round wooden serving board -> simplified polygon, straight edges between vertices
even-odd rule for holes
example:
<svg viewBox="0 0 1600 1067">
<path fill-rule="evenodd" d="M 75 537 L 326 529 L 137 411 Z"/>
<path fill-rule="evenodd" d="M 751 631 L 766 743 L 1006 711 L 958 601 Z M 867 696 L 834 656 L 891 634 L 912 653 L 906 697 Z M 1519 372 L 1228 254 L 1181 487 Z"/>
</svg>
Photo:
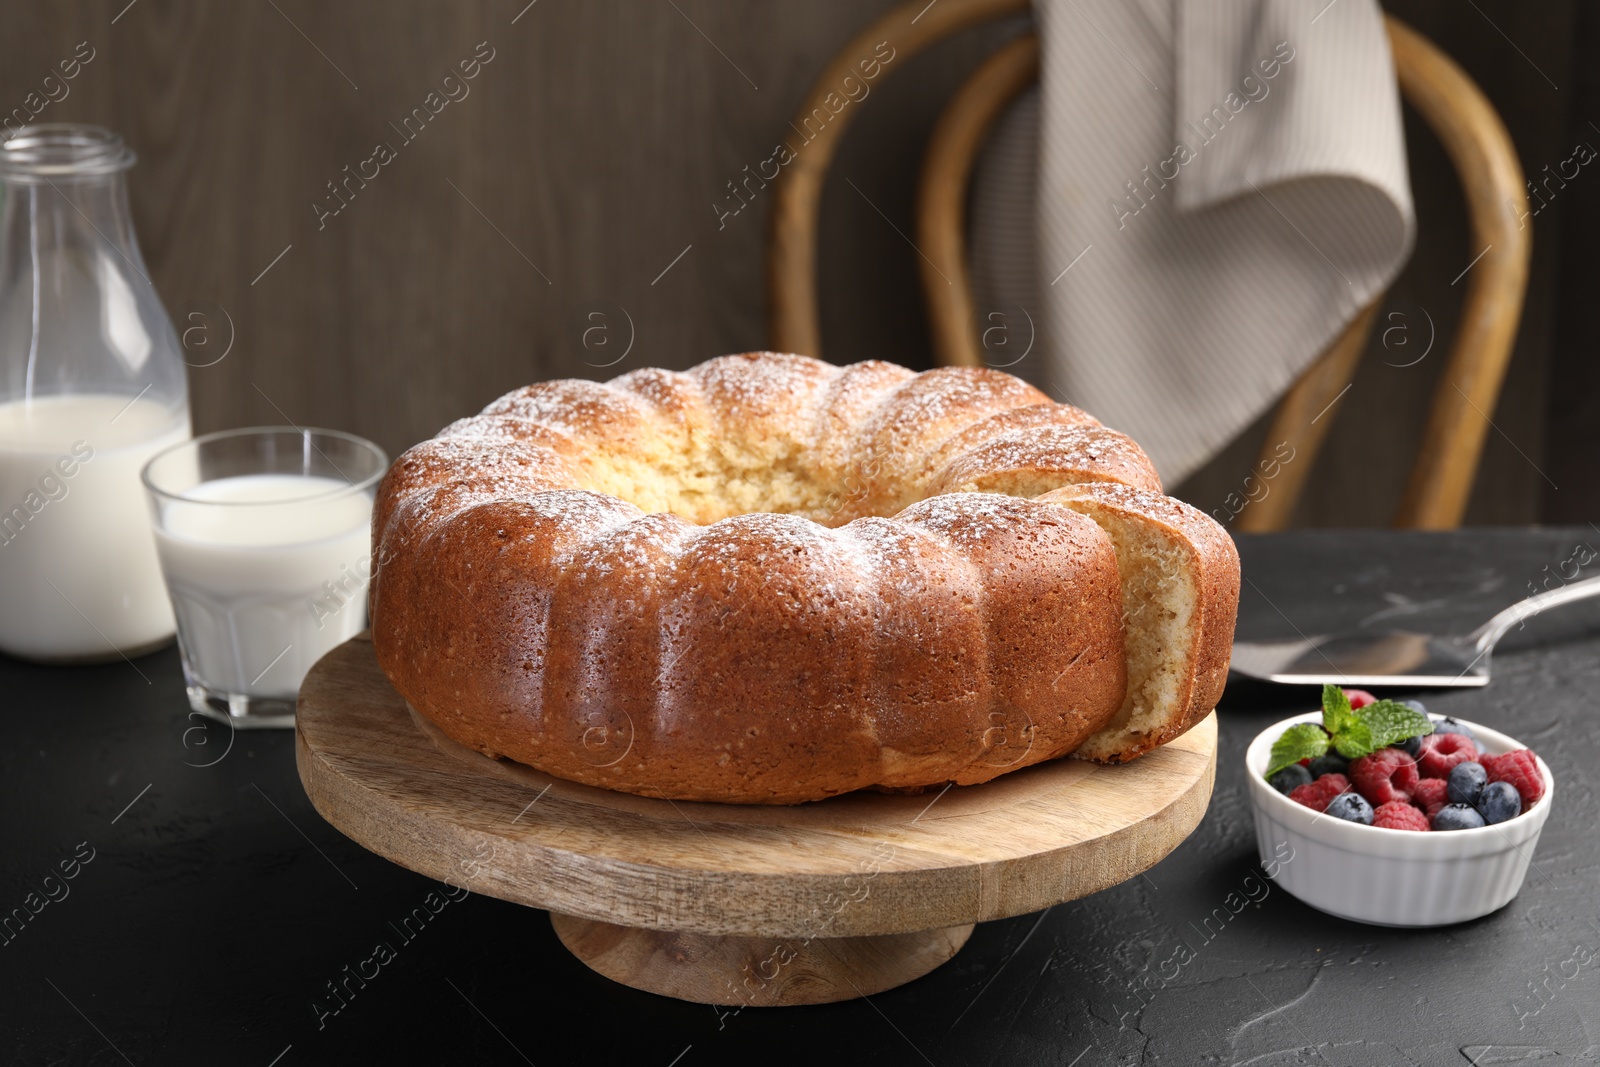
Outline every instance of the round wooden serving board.
<svg viewBox="0 0 1600 1067">
<path fill-rule="evenodd" d="M 419 873 L 476 892 L 548 910 L 560 939 L 586 964 L 620 983 L 714 1005 L 817 1003 L 871 994 L 921 976 L 955 954 L 977 922 L 1028 913 L 1118 884 L 1157 863 L 1198 825 L 1211 795 L 1217 747 L 1214 714 L 1175 741 L 1123 767 L 1065 759 L 1017 771 L 983 785 L 910 796 L 862 792 L 790 808 L 654 800 L 571 783 L 457 746 L 410 709 L 379 669 L 365 634 L 330 652 L 311 670 L 300 692 L 296 723 L 298 772 L 315 807 L 331 824 L 366 848 Z"/>
</svg>

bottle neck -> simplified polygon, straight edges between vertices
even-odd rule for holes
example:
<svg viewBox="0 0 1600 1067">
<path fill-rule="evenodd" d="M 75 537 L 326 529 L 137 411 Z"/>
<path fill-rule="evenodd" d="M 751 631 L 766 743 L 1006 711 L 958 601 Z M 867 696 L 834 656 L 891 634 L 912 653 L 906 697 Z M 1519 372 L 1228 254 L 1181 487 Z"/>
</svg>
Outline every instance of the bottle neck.
<svg viewBox="0 0 1600 1067">
<path fill-rule="evenodd" d="M 148 285 L 148 279 L 131 222 L 124 175 L 137 158 L 117 134 L 101 127 L 62 123 L 28 125 L 0 143 L 0 222 L 6 230 L 3 243 L 8 248 L 27 231 L 31 250 L 48 258 L 52 251 L 106 244 Z"/>
<path fill-rule="evenodd" d="M 0 177 L 45 181 L 124 172 L 136 162 L 136 157 L 117 134 L 102 127 L 67 123 L 48 123 L 25 126 L 0 143 Z"/>
<path fill-rule="evenodd" d="M 99 247 L 113 253 L 127 271 L 144 284 L 150 284 L 132 222 L 123 172 L 42 178 L 9 176 L 0 171 L 0 248 L 11 249 L 27 245 L 32 269 L 59 255 L 84 255 Z"/>
<path fill-rule="evenodd" d="M 143 261 L 129 209 L 125 173 L 134 158 L 118 136 L 100 128 L 54 124 L 25 128 L 0 145 L 0 400 L 88 394 L 135 397 L 173 412 L 186 411 L 186 384 L 177 338 Z"/>
</svg>

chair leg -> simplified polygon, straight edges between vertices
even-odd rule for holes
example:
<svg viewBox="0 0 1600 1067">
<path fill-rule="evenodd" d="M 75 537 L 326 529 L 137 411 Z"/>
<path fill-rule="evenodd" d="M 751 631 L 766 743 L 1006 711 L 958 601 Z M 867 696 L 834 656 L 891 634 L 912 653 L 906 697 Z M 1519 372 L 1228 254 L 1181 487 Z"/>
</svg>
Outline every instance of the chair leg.
<svg viewBox="0 0 1600 1067">
<path fill-rule="evenodd" d="M 1460 67 L 1427 40 L 1391 16 L 1386 16 L 1401 92 L 1435 132 L 1460 177 L 1473 233 L 1472 249 L 1481 249 L 1471 266 L 1455 338 L 1441 374 L 1419 452 L 1393 525 L 1400 528 L 1449 529 L 1459 526 L 1469 500 L 1493 414 L 1515 345 L 1528 278 L 1532 231 L 1522 171 L 1514 144 L 1493 106 Z"/>
</svg>

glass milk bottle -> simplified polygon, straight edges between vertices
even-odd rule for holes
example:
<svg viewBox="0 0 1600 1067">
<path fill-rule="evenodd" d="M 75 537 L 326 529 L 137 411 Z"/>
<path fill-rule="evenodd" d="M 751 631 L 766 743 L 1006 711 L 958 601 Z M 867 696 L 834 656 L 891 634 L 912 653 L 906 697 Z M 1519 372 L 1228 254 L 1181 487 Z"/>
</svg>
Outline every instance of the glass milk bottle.
<svg viewBox="0 0 1600 1067">
<path fill-rule="evenodd" d="M 114 660 L 154 649 L 170 641 L 176 627 L 149 526 L 139 471 L 151 455 L 191 436 L 185 370 L 173 326 L 151 282 L 132 227 L 124 175 L 136 158 L 117 134 L 95 126 L 41 123 L 23 128 L 0 145 L 0 652 L 47 662 Z"/>
</svg>

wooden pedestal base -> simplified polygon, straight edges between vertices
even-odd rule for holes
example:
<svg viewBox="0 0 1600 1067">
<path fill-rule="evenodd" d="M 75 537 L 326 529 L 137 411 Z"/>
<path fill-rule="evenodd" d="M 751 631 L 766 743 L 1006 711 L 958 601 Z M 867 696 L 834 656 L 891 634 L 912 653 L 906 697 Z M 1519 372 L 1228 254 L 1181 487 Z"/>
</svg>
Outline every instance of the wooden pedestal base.
<svg viewBox="0 0 1600 1067">
<path fill-rule="evenodd" d="M 562 943 L 588 967 L 622 985 L 683 1000 L 714 1005 L 763 1007 L 829 1003 L 871 995 L 922 977 L 955 955 L 973 932 L 973 924 L 926 931 L 888 935 L 806 939 L 723 936 L 633 928 L 551 912 L 551 922 Z"/>
<path fill-rule="evenodd" d="M 308 795 L 322 816 L 362 845 L 430 878 L 549 912 L 561 942 L 590 968 L 622 984 L 689 1001 L 730 1006 L 815 1004 L 872 995 L 926 975 L 957 953 L 977 922 L 1032 912 L 1113 886 L 1144 871 L 1177 846 L 1199 824 L 1211 792 L 1216 758 L 1215 717 L 1125 767 L 1065 759 L 1018 770 L 988 783 L 922 795 L 856 793 L 792 807 L 673 802 L 590 788 L 470 751 L 412 712 L 382 674 L 364 635 L 330 652 L 306 676 L 296 713 L 298 767 Z"/>
</svg>

